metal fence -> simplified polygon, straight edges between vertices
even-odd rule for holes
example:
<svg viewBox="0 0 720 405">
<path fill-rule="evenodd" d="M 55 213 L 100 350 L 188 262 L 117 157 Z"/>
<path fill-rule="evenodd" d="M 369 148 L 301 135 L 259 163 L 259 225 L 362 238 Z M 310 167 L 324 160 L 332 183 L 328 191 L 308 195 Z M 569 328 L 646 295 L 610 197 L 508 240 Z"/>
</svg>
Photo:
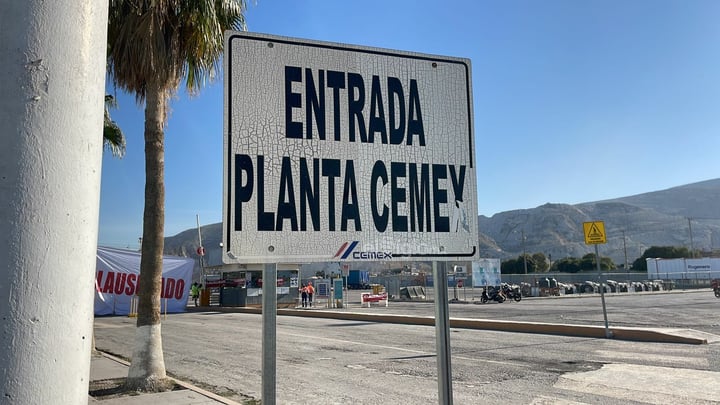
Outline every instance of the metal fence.
<svg viewBox="0 0 720 405">
<path fill-rule="evenodd" d="M 710 283 L 712 279 L 720 278 L 720 272 L 696 272 L 674 273 L 655 273 L 648 275 L 648 273 L 630 272 L 602 272 L 603 281 L 609 280 L 613 280 L 617 282 L 641 282 L 657 280 L 674 282 L 676 287 L 688 289 L 693 288 L 703 288 L 710 287 Z M 547 280 L 555 279 L 557 283 L 574 284 L 582 283 L 586 281 L 598 282 L 598 276 L 597 272 L 583 272 L 579 273 L 561 273 L 523 274 L 510 274 L 501 276 L 503 281 L 512 284 L 516 284 L 527 283 L 531 285 L 536 285 L 543 284 L 546 278 Z"/>
<path fill-rule="evenodd" d="M 653 273 L 649 275 L 644 272 L 602 272 L 602 282 L 605 283 L 610 280 L 620 283 L 643 283 L 657 281 L 666 286 L 671 285 L 675 289 L 686 289 L 709 288 L 713 279 L 720 279 L 720 272 Z M 526 285 L 530 287 L 556 285 L 560 284 L 573 285 L 582 284 L 588 281 L 598 283 L 598 272 L 581 272 L 574 273 L 502 274 L 502 282 L 517 285 Z M 433 279 L 431 274 L 417 275 L 400 274 L 376 276 L 370 278 L 370 283 L 383 285 L 389 295 L 400 298 L 402 289 L 406 287 L 422 287 L 430 289 L 433 287 Z M 458 288 L 458 280 L 462 280 L 460 285 L 463 292 L 473 288 L 472 275 L 469 273 L 465 275 L 448 274 L 448 288 Z M 433 300 L 433 296 L 427 296 L 426 299 Z"/>
</svg>

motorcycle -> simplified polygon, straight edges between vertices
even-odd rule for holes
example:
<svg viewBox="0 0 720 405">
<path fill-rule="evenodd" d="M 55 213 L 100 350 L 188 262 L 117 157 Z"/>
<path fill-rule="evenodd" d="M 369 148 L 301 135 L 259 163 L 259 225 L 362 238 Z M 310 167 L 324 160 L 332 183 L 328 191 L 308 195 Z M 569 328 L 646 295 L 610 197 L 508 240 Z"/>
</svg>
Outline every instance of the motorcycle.
<svg viewBox="0 0 720 405">
<path fill-rule="evenodd" d="M 711 281 L 711 286 L 713 289 L 715 297 L 720 298 L 720 279 L 715 279 Z"/>
<path fill-rule="evenodd" d="M 483 290 L 481 297 L 481 303 L 486 303 L 489 301 L 496 301 L 499 303 L 503 303 L 506 299 L 503 293 L 501 288 L 497 287 L 488 287 Z"/>
<path fill-rule="evenodd" d="M 522 294 L 519 286 L 507 284 L 508 283 L 502 283 L 501 286 L 503 294 L 509 299 L 513 299 L 516 303 L 522 300 Z"/>
</svg>

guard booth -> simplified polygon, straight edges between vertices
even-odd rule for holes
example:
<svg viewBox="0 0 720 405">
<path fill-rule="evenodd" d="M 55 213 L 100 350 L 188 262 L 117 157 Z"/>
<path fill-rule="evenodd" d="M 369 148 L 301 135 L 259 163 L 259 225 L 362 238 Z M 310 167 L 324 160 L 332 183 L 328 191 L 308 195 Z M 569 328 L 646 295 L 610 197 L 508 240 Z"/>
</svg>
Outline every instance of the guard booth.
<svg viewBox="0 0 720 405">
<path fill-rule="evenodd" d="M 240 265 L 226 265 L 219 268 L 222 279 L 222 285 L 219 295 L 219 305 L 230 307 L 255 307 L 259 308 L 262 306 L 263 270 L 263 264 L 244 264 Z M 300 272 L 300 264 L 277 264 L 277 300 L 279 308 L 294 308 L 299 295 L 298 291 Z"/>
</svg>

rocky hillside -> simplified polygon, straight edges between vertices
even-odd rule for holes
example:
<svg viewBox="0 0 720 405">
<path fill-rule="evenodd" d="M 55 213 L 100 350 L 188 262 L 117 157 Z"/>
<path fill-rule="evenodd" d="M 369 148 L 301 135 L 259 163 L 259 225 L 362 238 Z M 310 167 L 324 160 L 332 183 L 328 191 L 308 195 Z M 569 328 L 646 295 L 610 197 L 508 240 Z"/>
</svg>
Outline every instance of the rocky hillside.
<svg viewBox="0 0 720 405">
<path fill-rule="evenodd" d="M 547 204 L 531 209 L 507 211 L 489 217 L 479 216 L 481 257 L 506 258 L 517 257 L 524 251 L 531 254 L 540 251 L 554 260 L 569 256 L 578 257 L 594 251 L 594 247 L 585 245 L 582 224 L 589 221 L 605 221 L 607 244 L 599 246 L 601 255 L 610 257 L 619 265 L 624 264 L 626 252 L 628 262 L 632 263 L 649 246 L 686 246 L 708 252 L 720 249 L 720 178 L 654 192 L 609 200 L 572 205 L 564 204 Z M 165 254 L 197 257 L 198 235 L 196 229 L 190 229 L 177 235 L 165 239 Z M 204 246 L 207 252 L 206 263 L 220 264 L 220 244 L 222 237 L 222 223 L 217 223 L 201 227 Z"/>
<path fill-rule="evenodd" d="M 573 205 L 561 204 L 546 204 L 533 209 L 509 211 L 496 214 L 491 217 L 479 216 L 480 231 L 495 243 L 482 246 L 481 255 L 491 257 L 516 257 L 523 252 L 522 235 L 525 234 L 525 251 L 529 253 L 541 252 L 555 259 L 569 256 L 578 257 L 594 251 L 594 247 L 585 245 L 582 224 L 588 221 L 604 221 L 608 243 L 599 246 L 601 255 L 610 257 L 618 264 L 624 264 L 626 251 L 630 263 L 640 256 L 645 249 L 651 246 L 683 246 L 709 252 L 720 249 L 720 178 L 659 191 L 603 201 Z"/>
</svg>

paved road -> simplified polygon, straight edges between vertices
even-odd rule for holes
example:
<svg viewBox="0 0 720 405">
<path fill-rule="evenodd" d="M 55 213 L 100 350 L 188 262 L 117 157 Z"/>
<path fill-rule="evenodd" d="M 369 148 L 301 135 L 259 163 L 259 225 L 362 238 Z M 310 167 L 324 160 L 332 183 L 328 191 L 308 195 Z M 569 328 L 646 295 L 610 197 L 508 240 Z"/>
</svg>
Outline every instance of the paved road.
<svg viewBox="0 0 720 405">
<path fill-rule="evenodd" d="M 451 329 L 453 391 L 455 404 L 476 404 L 481 402 L 544 403 L 682 403 L 689 404 L 719 403 L 720 395 L 720 344 L 692 345 L 647 343 L 460 329 Z M 433 327 L 280 316 L 277 322 L 277 402 L 282 404 L 389 403 L 437 403 L 437 372 L 435 354 L 435 331 Z M 175 376 L 212 389 L 237 400 L 261 397 L 261 316 L 252 314 L 201 312 L 171 315 L 163 322 L 163 342 L 167 369 Z M 609 323 L 695 328 L 710 333 L 720 334 L 719 300 L 707 292 L 681 294 L 607 296 Z M 530 299 L 517 303 L 475 305 L 471 304 L 450 304 L 450 317 L 493 318 L 593 324 L 603 324 L 599 296 L 586 298 Z M 130 356 L 135 320 L 123 317 L 96 318 L 95 334 L 98 348 L 126 357 Z M 388 308 L 350 308 L 346 310 L 423 315 L 432 315 L 433 303 L 391 303 Z"/>
<path fill-rule="evenodd" d="M 606 307 L 609 324 L 617 326 L 643 327 L 689 328 L 720 335 L 720 299 L 716 298 L 710 289 L 683 291 L 678 290 L 658 293 L 622 293 L 605 295 Z M 458 317 L 573 324 L 588 325 L 604 325 L 601 299 L 599 294 L 588 294 L 541 298 L 525 298 L 520 302 L 514 302 L 478 304 L 480 293 L 476 293 L 477 299 L 473 301 L 473 295 L 469 289 L 464 296 L 462 292 L 457 295 L 469 304 L 456 303 L 449 306 L 451 317 Z M 389 311 L 421 316 L 433 316 L 434 304 L 430 302 L 423 303 L 391 302 Z M 381 314 L 386 309 L 375 306 L 362 311 Z M 449 296 L 454 297 L 451 289 Z M 431 289 L 427 295 L 433 295 Z"/>
</svg>

